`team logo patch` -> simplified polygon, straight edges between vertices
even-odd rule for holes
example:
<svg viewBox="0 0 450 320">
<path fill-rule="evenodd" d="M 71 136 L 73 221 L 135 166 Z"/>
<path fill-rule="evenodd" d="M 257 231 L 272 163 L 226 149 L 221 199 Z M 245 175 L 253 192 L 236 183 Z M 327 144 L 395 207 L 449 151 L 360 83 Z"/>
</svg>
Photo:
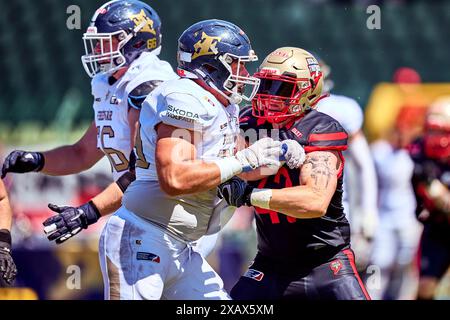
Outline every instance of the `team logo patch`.
<svg viewBox="0 0 450 320">
<path fill-rule="evenodd" d="M 257 281 L 261 281 L 263 279 L 264 275 L 264 273 L 260 271 L 253 269 L 248 269 L 244 276 L 252 279 Z"/>
<path fill-rule="evenodd" d="M 330 268 L 333 272 L 334 275 L 337 275 L 342 268 L 343 266 L 342 262 L 339 260 L 335 260 L 330 263 Z"/>
<path fill-rule="evenodd" d="M 146 252 L 137 252 L 137 257 L 136 255 L 137 260 L 144 260 L 151 261 L 156 263 L 160 263 L 160 258 L 159 256 L 152 253 Z"/>
</svg>

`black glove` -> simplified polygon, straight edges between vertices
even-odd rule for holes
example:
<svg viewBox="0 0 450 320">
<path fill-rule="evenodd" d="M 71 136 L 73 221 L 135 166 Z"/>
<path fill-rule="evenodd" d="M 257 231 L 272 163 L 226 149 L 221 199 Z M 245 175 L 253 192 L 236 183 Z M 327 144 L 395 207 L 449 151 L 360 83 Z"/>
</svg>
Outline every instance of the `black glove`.
<svg viewBox="0 0 450 320">
<path fill-rule="evenodd" d="M 70 207 L 66 206 L 62 207 L 53 204 L 49 204 L 48 207 L 53 211 L 57 212 L 59 214 L 49 218 L 43 222 L 44 227 L 44 231 L 50 241 L 55 240 L 56 244 L 61 244 L 78 233 L 83 229 L 87 229 L 89 225 L 96 223 L 101 216 L 98 210 L 92 201 L 91 201 L 79 207 Z"/>
<path fill-rule="evenodd" d="M 4 178 L 8 172 L 20 173 L 24 173 L 34 171 L 40 171 L 44 166 L 45 160 L 43 154 L 39 152 L 31 152 L 25 151 L 15 150 L 8 155 L 5 160 L 3 164 L 1 178 Z"/>
<path fill-rule="evenodd" d="M 3 228 L 0 232 L 0 287 L 7 287 L 12 285 L 15 279 L 17 272 L 16 266 L 11 255 L 11 239 L 10 232 Z"/>
<path fill-rule="evenodd" d="M 218 186 L 218 191 L 219 197 L 224 198 L 228 204 L 232 206 L 239 207 L 245 205 L 251 207 L 250 196 L 254 188 L 247 183 L 243 180 L 237 177 L 234 177 L 229 180 L 223 183 Z"/>
</svg>

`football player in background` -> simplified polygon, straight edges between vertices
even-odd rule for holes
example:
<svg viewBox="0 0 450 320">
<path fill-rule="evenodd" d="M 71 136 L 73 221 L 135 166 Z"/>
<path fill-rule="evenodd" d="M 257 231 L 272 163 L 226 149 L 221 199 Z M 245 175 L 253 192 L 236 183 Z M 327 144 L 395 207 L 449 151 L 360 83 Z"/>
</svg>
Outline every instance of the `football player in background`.
<svg viewBox="0 0 450 320">
<path fill-rule="evenodd" d="M 364 269 L 369 257 L 370 249 L 370 242 L 373 238 L 378 223 L 377 200 L 377 188 L 376 173 L 368 144 L 362 129 L 364 117 L 362 109 L 356 100 L 348 97 L 331 93 L 334 84 L 330 77 L 331 69 L 323 60 L 318 58 L 324 77 L 324 92 L 329 93 L 328 97 L 319 101 L 317 105 L 317 110 L 326 114 L 337 120 L 343 127 L 349 135 L 348 144 L 348 148 L 343 154 L 346 161 L 346 166 L 344 178 L 344 187 L 343 202 L 346 214 L 351 226 L 352 240 L 352 247 L 356 254 L 358 267 Z"/>
<path fill-rule="evenodd" d="M 342 203 L 342 192 L 344 163 L 342 153 L 347 147 L 347 133 L 337 120 L 313 109 L 321 98 L 323 78 L 318 61 L 309 53 L 299 48 L 285 47 L 276 50 L 267 56 L 255 75 L 261 82 L 258 92 L 253 100 L 252 109 L 246 109 L 241 115 L 241 128 L 262 132 L 278 128 L 281 139 L 293 139 L 305 147 L 306 159 L 301 168 L 281 167 L 276 174 L 268 177 L 246 176 L 251 181 L 247 183 L 236 177 L 219 186 L 219 191 L 229 204 L 238 207 L 245 205 L 255 207 L 258 238 L 258 252 L 253 263 L 231 291 L 232 298 L 237 300 L 260 299 L 357 299 L 364 300 L 369 298 L 356 269 L 353 252 L 350 248 L 350 229 Z"/>
<path fill-rule="evenodd" d="M 8 196 L 4 185 L 2 180 L 0 180 L 0 287 L 6 287 L 12 285 L 17 274 L 17 270 L 13 259 L 11 253 L 11 246 L 12 242 L 11 235 L 12 215 L 12 211 L 9 202 Z"/>
<path fill-rule="evenodd" d="M 45 231 L 49 239 L 60 244 L 97 221 L 102 216 L 112 213 L 120 207 L 123 192 L 135 177 L 133 170 L 129 170 L 135 162 L 133 150 L 136 127 L 141 105 L 147 95 L 163 81 L 177 78 L 170 64 L 157 58 L 161 48 L 161 22 L 157 12 L 144 2 L 133 0 L 118 0 L 108 2 L 101 6 L 92 17 L 91 23 L 83 37 L 86 53 L 82 58 L 83 67 L 92 79 L 91 85 L 93 98 L 94 120 L 80 140 L 74 144 L 43 152 L 32 152 L 16 150 L 9 154 L 5 160 L 2 169 L 2 179 L 9 172 L 22 173 L 34 171 L 49 175 L 58 176 L 78 173 L 88 169 L 106 155 L 111 165 L 114 182 L 102 192 L 86 203 L 76 208 L 49 204 L 49 208 L 58 214 L 44 221 Z M 142 153 L 137 149 L 137 163 L 142 162 Z"/>
<path fill-rule="evenodd" d="M 425 225 L 420 245 L 420 273 L 418 299 L 429 300 L 434 298 L 438 284 L 450 266 L 450 146 L 450 97 L 443 97 L 434 102 L 428 109 L 425 121 L 425 131 L 422 139 L 420 139 L 409 148 L 414 164 L 414 172 L 412 180 L 417 202 L 417 213 L 420 221 Z"/>
<path fill-rule="evenodd" d="M 236 152 L 236 141 L 239 134 L 239 103 L 243 100 L 249 101 L 256 91 L 259 81 L 249 75 L 244 65 L 257 59 L 246 34 L 234 24 L 219 20 L 205 20 L 191 26 L 183 32 L 178 41 L 178 73 L 182 78 L 165 82 L 152 92 L 144 102 L 139 120 L 140 132 L 137 143 L 142 146 L 143 161 L 136 165 L 136 179 L 125 192 L 122 207 L 108 221 L 101 236 L 99 253 L 105 285 L 105 299 L 193 299 L 229 299 L 228 293 L 224 290 L 222 280 L 202 256 L 192 248 L 201 236 L 215 232 L 220 228 L 219 219 L 224 210 L 230 209 L 225 202 L 218 199 L 216 188 L 219 184 L 244 171 L 267 165 L 280 166 L 281 142 L 268 138 L 256 142 L 249 148 Z M 251 87 L 252 95 L 245 95 L 244 90 L 247 85 Z"/>
<path fill-rule="evenodd" d="M 375 234 L 372 251 L 370 255 L 369 265 L 377 266 L 381 271 L 380 285 L 375 287 L 368 282 L 366 284 L 371 296 L 375 300 L 396 300 L 408 298 L 412 299 L 415 294 L 414 290 L 401 290 L 407 287 L 412 288 L 417 287 L 417 277 L 412 267 L 418 246 L 421 229 L 415 215 L 416 202 L 411 180 L 413 174 L 414 164 L 407 149 L 408 145 L 421 134 L 423 126 L 423 107 L 416 108 L 404 107 L 398 113 L 394 127 L 387 137 L 376 141 L 370 145 L 378 177 L 379 211 L 380 216 L 379 225 Z M 408 297 L 401 292 L 412 291 Z"/>
</svg>

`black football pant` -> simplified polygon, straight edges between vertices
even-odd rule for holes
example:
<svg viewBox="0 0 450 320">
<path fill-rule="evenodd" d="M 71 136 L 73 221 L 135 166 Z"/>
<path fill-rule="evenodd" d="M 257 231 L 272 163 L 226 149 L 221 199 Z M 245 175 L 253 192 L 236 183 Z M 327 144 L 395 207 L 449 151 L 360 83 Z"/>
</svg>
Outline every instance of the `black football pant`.
<svg viewBox="0 0 450 320">
<path fill-rule="evenodd" d="M 291 299 L 314 300 L 371 300 L 356 270 L 354 255 L 352 249 L 347 249 L 340 252 L 326 262 L 310 268 L 303 268 L 285 263 L 284 265 L 276 264 L 259 254 L 255 258 L 254 262 L 236 284 L 231 291 L 231 297 L 236 300 L 271 299 L 269 300 Z"/>
</svg>

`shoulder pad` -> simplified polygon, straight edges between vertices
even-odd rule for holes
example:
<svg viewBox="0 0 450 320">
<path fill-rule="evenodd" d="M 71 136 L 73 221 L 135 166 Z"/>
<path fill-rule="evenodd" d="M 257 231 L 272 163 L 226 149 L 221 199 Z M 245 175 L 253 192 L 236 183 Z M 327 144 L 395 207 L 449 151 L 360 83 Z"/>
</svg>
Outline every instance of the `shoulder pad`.
<svg viewBox="0 0 450 320">
<path fill-rule="evenodd" d="M 296 122 L 289 130 L 298 141 L 305 146 L 305 152 L 322 151 L 329 151 L 333 150 L 342 151 L 347 149 L 347 143 L 348 135 L 347 133 L 337 120 L 325 114 L 312 110 L 307 115 Z"/>
<path fill-rule="evenodd" d="M 192 130 L 201 130 L 210 126 L 214 120 L 220 106 L 213 107 L 210 102 L 195 94 L 195 92 L 189 93 L 180 91 L 180 92 L 165 90 L 164 97 L 165 95 L 165 103 L 163 109 L 159 111 L 160 117 L 162 122 L 176 127 Z"/>
<path fill-rule="evenodd" d="M 157 86 L 163 82 L 164 81 L 158 80 L 151 80 L 153 81 L 148 81 L 141 84 L 132 90 L 128 96 L 128 106 L 136 109 L 140 110 L 143 102 L 149 93 L 151 93 Z"/>
</svg>

